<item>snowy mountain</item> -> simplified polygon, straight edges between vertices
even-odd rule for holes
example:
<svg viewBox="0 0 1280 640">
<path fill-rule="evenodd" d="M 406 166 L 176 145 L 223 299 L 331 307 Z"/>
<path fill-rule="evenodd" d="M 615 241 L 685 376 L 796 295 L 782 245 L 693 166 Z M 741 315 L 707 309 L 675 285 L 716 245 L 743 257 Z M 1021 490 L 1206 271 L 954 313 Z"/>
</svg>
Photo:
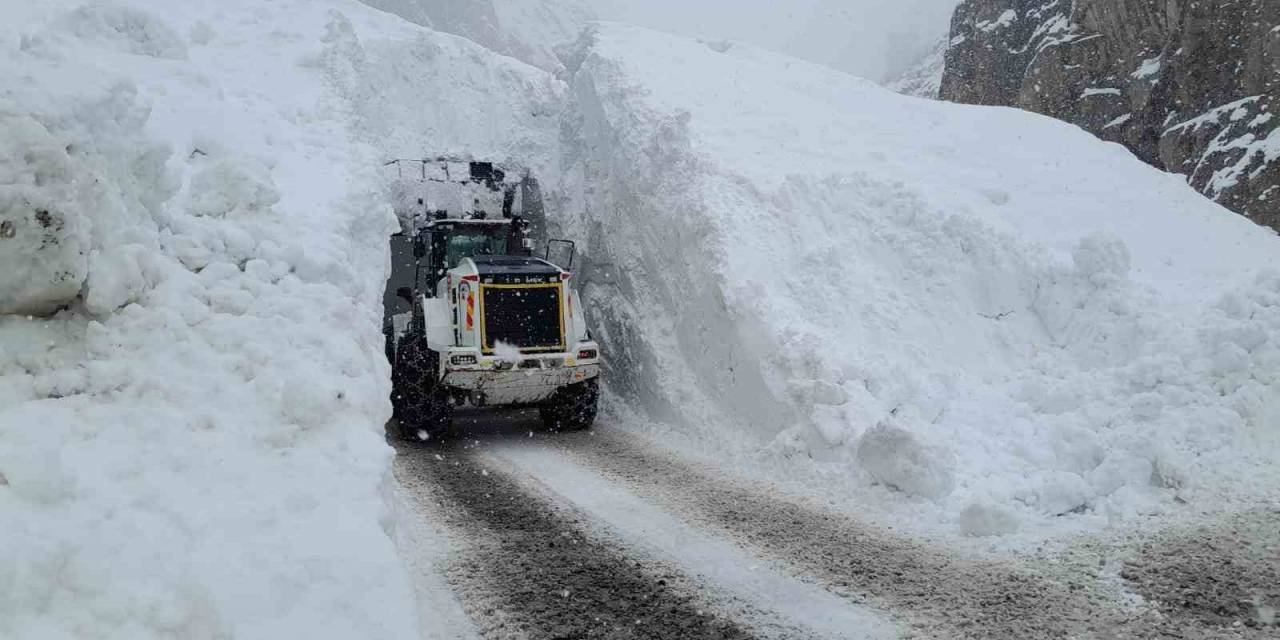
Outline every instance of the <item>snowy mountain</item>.
<svg viewBox="0 0 1280 640">
<path fill-rule="evenodd" d="M 1280 30 L 1280 4 L 1267 0 L 1233 0 L 1226 2 L 1177 1 L 1166 3 L 1102 0 L 1068 3 L 1043 0 L 966 0 L 955 12 L 941 93 L 943 99 L 978 104 L 1015 106 L 1072 122 L 1108 141 L 1123 143 L 1141 159 L 1157 167 L 1183 175 L 1199 192 L 1261 224 L 1280 229 L 1280 119 L 1280 57 L 1276 53 Z"/>
<path fill-rule="evenodd" d="M 905 534 L 1005 536 L 1024 542 L 1135 519 L 1266 504 L 1280 484 L 1280 278 L 1273 266 L 1280 239 L 1076 127 L 1031 113 L 909 98 L 832 69 L 738 43 L 689 39 L 620 24 L 599 24 L 551 57 L 552 36 L 572 35 L 579 14 L 533 0 L 472 3 L 332 0 L 227 1 L 174 8 L 166 1 L 0 3 L 0 188 L 0 638 L 413 638 L 448 612 L 423 607 L 413 562 L 450 546 L 429 531 L 406 543 L 415 516 L 402 507 L 385 434 L 391 384 L 380 329 L 393 217 L 384 161 L 439 153 L 518 161 L 541 179 L 553 233 L 579 242 L 574 277 L 606 359 L 606 431 L 639 435 L 716 459 L 715 481 L 742 475 L 820 498 Z M 490 515 L 488 485 L 503 482 L 484 462 L 448 488 Z M 511 449 L 558 487 L 592 492 L 569 467 L 548 469 L 536 455 Z M 598 492 L 584 499 L 614 516 L 641 499 Z M 412 460 L 425 477 L 442 471 L 425 447 Z M 561 603 L 579 595 L 540 586 L 537 595 Z M 754 583 L 756 566 L 735 561 L 739 583 Z M 795 579 L 799 593 L 836 597 Z M 519 512 L 501 525 L 541 518 Z"/>
<path fill-rule="evenodd" d="M 943 35 L 938 40 L 934 47 L 924 56 L 913 63 L 902 72 L 884 83 L 885 87 L 902 94 L 931 99 L 939 98 L 940 88 L 945 67 L 945 59 L 949 41 L 949 36 Z"/>
</svg>

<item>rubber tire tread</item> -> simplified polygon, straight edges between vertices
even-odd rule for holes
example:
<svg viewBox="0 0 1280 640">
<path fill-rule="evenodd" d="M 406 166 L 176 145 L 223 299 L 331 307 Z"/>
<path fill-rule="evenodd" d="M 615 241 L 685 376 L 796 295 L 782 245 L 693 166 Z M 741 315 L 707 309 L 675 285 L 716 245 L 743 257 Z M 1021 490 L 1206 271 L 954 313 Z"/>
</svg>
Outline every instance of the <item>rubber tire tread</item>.
<svg viewBox="0 0 1280 640">
<path fill-rule="evenodd" d="M 393 390 L 392 399 L 395 416 L 399 427 L 394 435 L 405 440 L 420 441 L 419 432 L 426 432 L 428 439 L 446 436 L 450 432 L 452 421 L 452 408 L 447 390 L 438 382 L 438 354 L 428 349 L 422 337 L 409 335 L 403 338 L 396 352 L 396 361 L 393 370 Z"/>
<path fill-rule="evenodd" d="M 560 388 L 546 401 L 540 407 L 540 415 L 546 428 L 553 431 L 581 431 L 591 427 L 597 417 L 599 394 L 599 384 L 597 379 L 593 378 L 582 382 Z"/>
</svg>

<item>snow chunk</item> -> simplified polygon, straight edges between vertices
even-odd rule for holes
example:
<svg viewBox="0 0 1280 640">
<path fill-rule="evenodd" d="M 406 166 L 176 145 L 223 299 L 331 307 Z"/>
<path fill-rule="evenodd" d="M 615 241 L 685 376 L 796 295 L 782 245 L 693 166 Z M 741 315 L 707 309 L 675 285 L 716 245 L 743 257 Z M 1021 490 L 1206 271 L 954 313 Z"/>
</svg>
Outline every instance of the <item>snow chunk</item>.
<svg viewBox="0 0 1280 640">
<path fill-rule="evenodd" d="M 1053 471 L 1042 474 L 1038 483 L 1017 493 L 1016 497 L 1025 504 L 1036 508 L 1045 515 L 1058 516 L 1081 511 L 1086 508 L 1094 493 L 1092 488 L 1079 474 L 1065 471 Z"/>
<path fill-rule="evenodd" d="M 84 166 L 75 162 L 66 152 L 66 144 L 28 114 L 21 113 L 12 105 L 0 101 L 0 314 L 46 314 L 72 301 L 78 294 L 88 272 L 89 224 L 85 214 L 94 208 L 93 177 Z"/>
<path fill-rule="evenodd" d="M 280 200 L 280 195 L 271 176 L 270 169 L 254 158 L 216 158 L 210 165 L 198 171 L 191 179 L 191 213 L 201 216 L 222 217 L 230 215 L 259 213 L 268 209 Z"/>
<path fill-rule="evenodd" d="M 1089 473 L 1088 480 L 1097 495 L 1102 496 L 1109 495 L 1124 486 L 1137 486 L 1150 485 L 1154 467 L 1151 461 L 1122 451 L 1114 451 L 1100 465 Z"/>
<path fill-rule="evenodd" d="M 89 312 L 98 315 L 106 314 L 139 299 L 146 285 L 144 270 L 151 260 L 148 248 L 136 243 L 104 250 L 95 250 L 90 258 L 90 275 L 86 282 L 85 305 Z"/>
<path fill-rule="evenodd" d="M 83 39 L 93 41 L 129 53 L 159 58 L 182 59 L 187 58 L 187 48 L 181 37 L 157 17 L 147 12 L 130 7 L 107 4 L 83 5 L 64 17 L 61 23 L 62 28 Z"/>
<path fill-rule="evenodd" d="M 1127 246 L 1123 240 L 1111 233 L 1099 231 L 1082 238 L 1072 252 L 1073 261 L 1080 274 L 1096 285 L 1110 284 L 1125 279 L 1130 268 L 1130 256 Z"/>
<path fill-rule="evenodd" d="M 887 424 L 880 424 L 865 433 L 859 440 L 856 457 L 860 465 L 878 482 L 909 495 L 938 500 L 950 494 L 955 485 L 955 461 L 952 453 L 942 448 L 921 443 L 913 434 L 901 428 Z"/>
<path fill-rule="evenodd" d="M 502 341 L 497 341 L 494 346 L 494 357 L 499 361 L 511 363 L 519 363 L 524 357 L 518 346 Z"/>
<path fill-rule="evenodd" d="M 1012 512 L 1002 507 L 983 501 L 977 501 L 970 504 L 962 510 L 958 518 L 959 529 L 963 535 L 979 537 L 1004 535 L 1016 532 L 1019 528 L 1019 521 Z"/>
</svg>

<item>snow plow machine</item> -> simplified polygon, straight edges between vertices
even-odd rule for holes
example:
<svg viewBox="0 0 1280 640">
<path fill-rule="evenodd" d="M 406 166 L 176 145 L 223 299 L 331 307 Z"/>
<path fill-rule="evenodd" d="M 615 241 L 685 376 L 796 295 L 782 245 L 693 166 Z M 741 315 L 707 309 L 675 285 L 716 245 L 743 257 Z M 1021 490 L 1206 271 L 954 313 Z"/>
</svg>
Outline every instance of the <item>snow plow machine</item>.
<svg viewBox="0 0 1280 640">
<path fill-rule="evenodd" d="M 393 202 L 402 230 L 390 237 L 392 268 L 384 298 L 384 330 L 387 357 L 392 366 L 394 420 L 388 426 L 392 436 L 414 440 L 436 439 L 451 434 L 456 407 L 537 407 L 547 429 L 565 431 L 588 429 L 596 418 L 601 351 L 587 329 L 584 310 L 572 285 L 573 242 L 542 239 L 546 223 L 538 182 L 524 170 L 456 158 L 438 158 L 426 160 L 393 160 L 385 166 L 391 173 Z"/>
</svg>

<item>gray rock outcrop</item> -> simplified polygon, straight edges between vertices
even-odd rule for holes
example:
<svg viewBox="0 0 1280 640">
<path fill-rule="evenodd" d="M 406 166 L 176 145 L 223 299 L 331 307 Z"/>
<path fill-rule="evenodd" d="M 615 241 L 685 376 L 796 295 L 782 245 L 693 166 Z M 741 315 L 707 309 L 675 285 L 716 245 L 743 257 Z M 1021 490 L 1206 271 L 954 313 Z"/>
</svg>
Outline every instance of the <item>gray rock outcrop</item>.
<svg viewBox="0 0 1280 640">
<path fill-rule="evenodd" d="M 1266 0 L 964 0 L 954 13 L 939 97 L 956 102 L 1019 107 L 1077 124 L 1106 140 L 1122 143 L 1148 164 L 1183 175 L 1201 193 L 1259 223 L 1280 229 L 1280 2 Z"/>
</svg>

